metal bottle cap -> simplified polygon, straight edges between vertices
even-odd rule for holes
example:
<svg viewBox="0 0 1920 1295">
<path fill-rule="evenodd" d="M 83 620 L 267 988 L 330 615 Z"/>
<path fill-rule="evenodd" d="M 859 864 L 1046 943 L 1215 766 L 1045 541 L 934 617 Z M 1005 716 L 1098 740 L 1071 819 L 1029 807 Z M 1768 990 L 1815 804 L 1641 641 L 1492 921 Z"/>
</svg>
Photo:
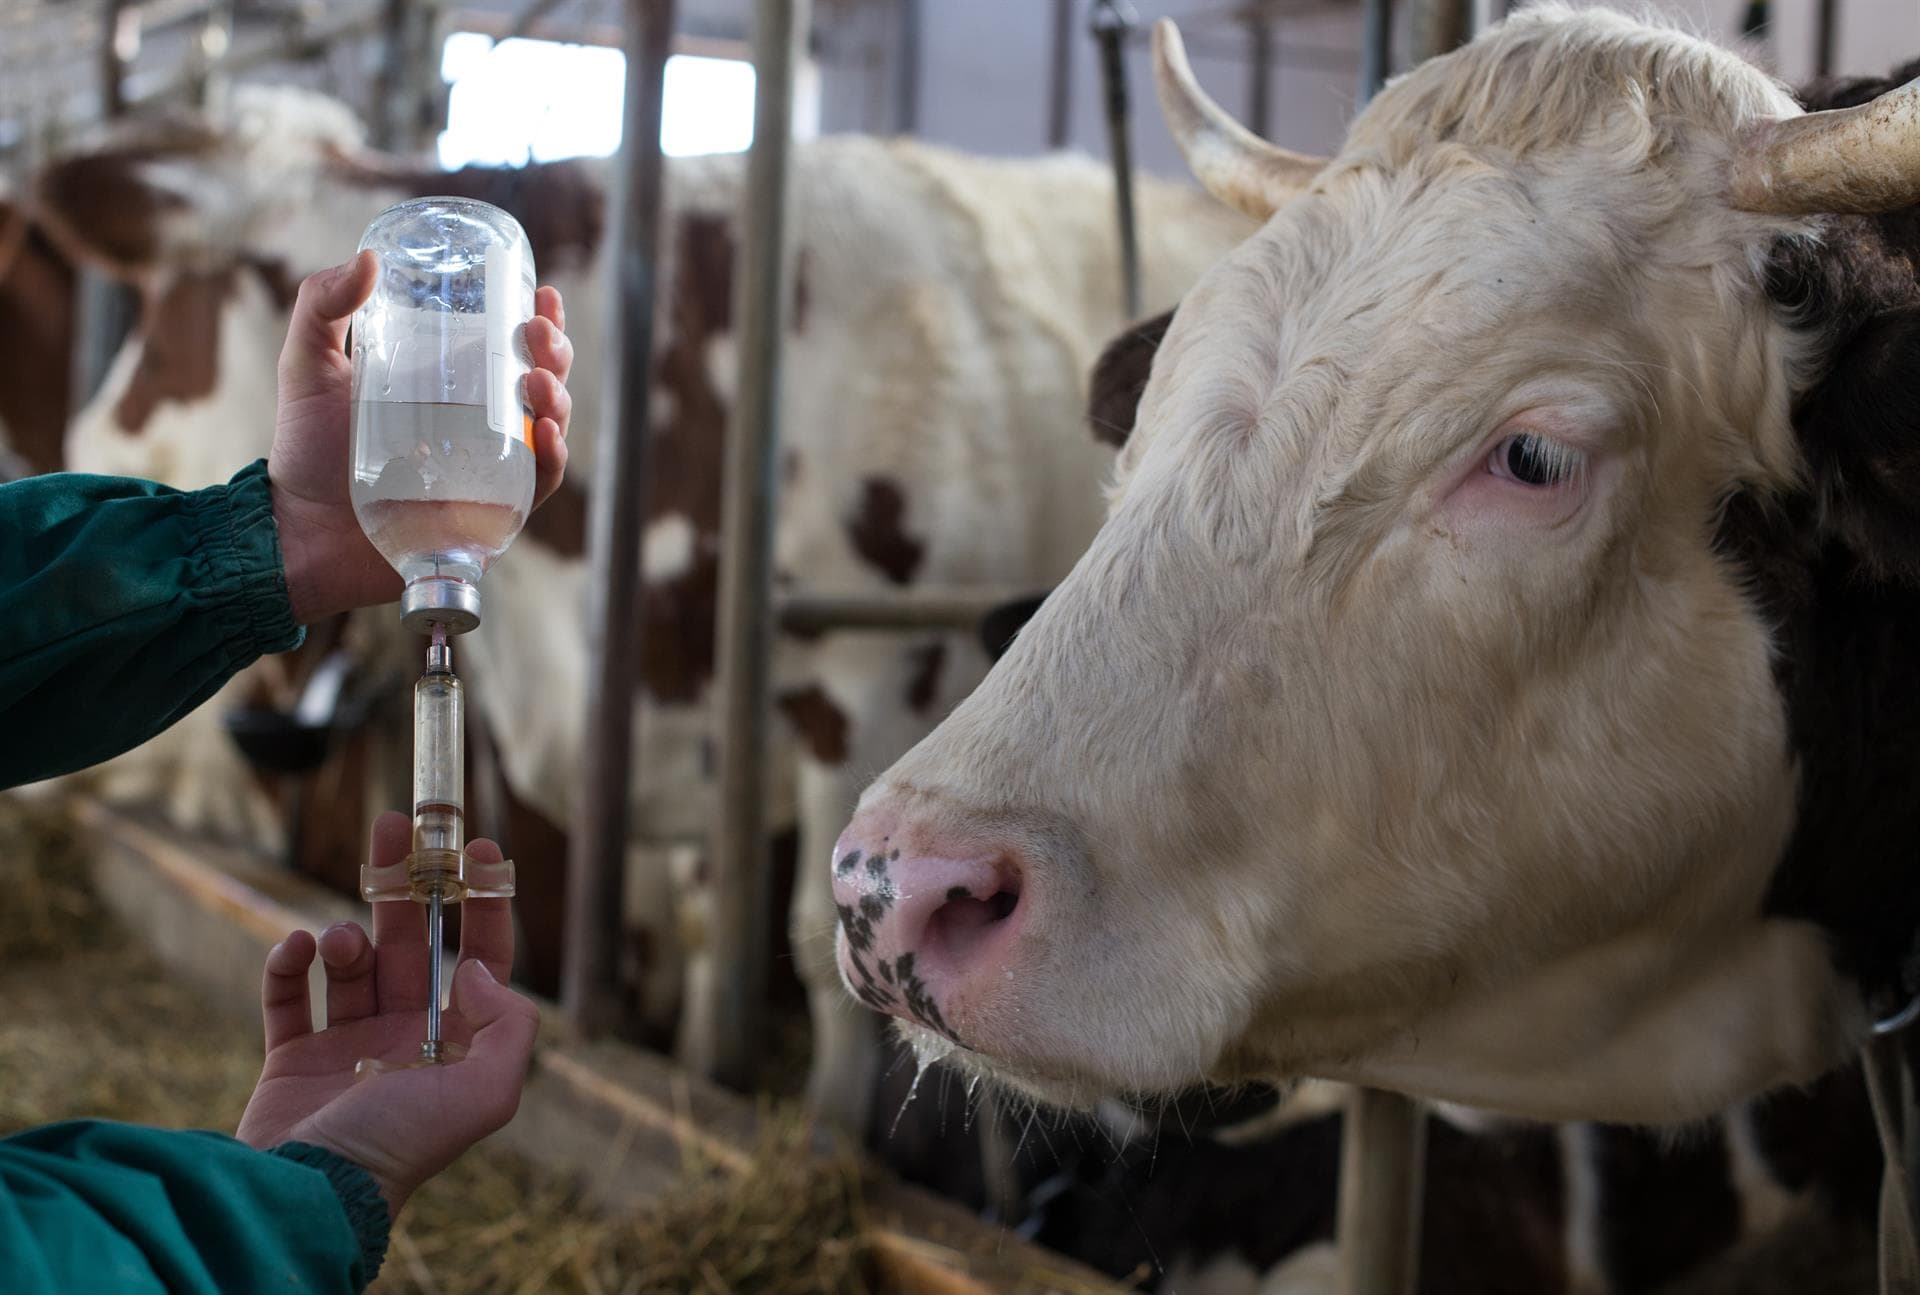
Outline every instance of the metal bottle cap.
<svg viewBox="0 0 1920 1295">
<path fill-rule="evenodd" d="M 477 587 L 463 580 L 441 577 L 416 580 L 406 586 L 401 599 L 401 620 L 404 627 L 428 635 L 436 624 L 444 626 L 450 634 L 469 632 L 480 624 L 480 599 Z"/>
</svg>

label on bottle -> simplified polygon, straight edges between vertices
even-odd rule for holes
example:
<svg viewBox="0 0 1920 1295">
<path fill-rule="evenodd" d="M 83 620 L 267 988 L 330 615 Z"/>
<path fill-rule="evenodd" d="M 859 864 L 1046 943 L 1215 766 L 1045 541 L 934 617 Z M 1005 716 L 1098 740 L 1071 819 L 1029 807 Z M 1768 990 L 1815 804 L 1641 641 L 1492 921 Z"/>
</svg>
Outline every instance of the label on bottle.
<svg viewBox="0 0 1920 1295">
<path fill-rule="evenodd" d="M 532 450 L 532 418 L 524 403 L 523 382 L 531 368 L 522 333 L 531 311 L 534 278 L 518 247 L 498 244 L 489 247 L 486 254 L 487 416 L 490 430 L 522 440 Z"/>
</svg>

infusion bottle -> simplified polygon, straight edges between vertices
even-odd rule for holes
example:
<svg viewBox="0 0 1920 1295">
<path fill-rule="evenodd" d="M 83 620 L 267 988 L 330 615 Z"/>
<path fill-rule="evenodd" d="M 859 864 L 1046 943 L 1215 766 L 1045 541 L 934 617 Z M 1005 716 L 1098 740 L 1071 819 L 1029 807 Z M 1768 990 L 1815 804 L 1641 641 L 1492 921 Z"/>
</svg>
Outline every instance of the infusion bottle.
<svg viewBox="0 0 1920 1295">
<path fill-rule="evenodd" d="M 397 204 L 373 219 L 359 247 L 377 253 L 379 265 L 374 293 L 353 319 L 352 336 L 353 462 L 350 498 L 364 533 L 407 582 L 401 605 L 403 623 L 423 633 L 434 623 L 457 635 L 479 622 L 479 579 L 520 531 L 532 506 L 535 472 L 532 416 L 526 402 L 525 379 L 532 368 L 524 331 L 534 309 L 535 273 L 529 241 L 514 217 L 486 203 L 454 197 L 424 197 Z"/>
</svg>

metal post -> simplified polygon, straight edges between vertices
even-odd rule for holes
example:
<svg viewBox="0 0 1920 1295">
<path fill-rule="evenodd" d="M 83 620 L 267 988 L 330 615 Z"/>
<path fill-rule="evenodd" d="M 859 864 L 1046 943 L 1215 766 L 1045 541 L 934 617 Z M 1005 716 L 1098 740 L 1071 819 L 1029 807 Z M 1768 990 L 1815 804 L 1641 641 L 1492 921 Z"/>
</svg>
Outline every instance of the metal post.
<svg viewBox="0 0 1920 1295">
<path fill-rule="evenodd" d="M 688 1002 L 683 1051 L 688 1066 L 736 1089 L 751 1085 L 760 1056 L 771 926 L 765 817 L 773 540 L 777 504 L 778 414 L 787 276 L 786 211 L 794 78 L 808 28 L 806 0 L 755 0 L 753 56 L 757 79 L 754 136 L 749 158 L 741 237 L 741 269 L 733 311 L 739 323 L 737 397 L 728 429 L 719 596 L 720 812 L 713 838 L 711 957 L 727 974 L 713 978 L 703 1000 Z"/>
<path fill-rule="evenodd" d="M 1459 46 L 1469 37 L 1471 0 L 1416 0 L 1412 15 L 1410 62 L 1416 64 L 1446 53 Z"/>
<path fill-rule="evenodd" d="M 1506 17 L 1507 9 L 1506 0 L 1471 0 L 1470 36 L 1477 36 Z"/>
<path fill-rule="evenodd" d="M 1837 0 L 1818 0 L 1816 11 L 1816 44 L 1815 75 L 1825 77 L 1832 73 L 1834 57 Z"/>
<path fill-rule="evenodd" d="M 1391 0 L 1364 0 L 1360 82 L 1358 93 L 1359 104 L 1364 105 L 1379 91 L 1390 72 Z"/>
<path fill-rule="evenodd" d="M 121 115 L 126 106 L 125 91 L 126 68 L 138 51 L 141 32 L 140 11 L 127 0 L 104 0 L 97 67 L 101 117 L 110 119 Z"/>
<path fill-rule="evenodd" d="M 1049 89 L 1048 148 L 1052 150 L 1064 150 L 1070 137 L 1071 122 L 1072 52 L 1072 18 L 1075 0 L 1053 0 Z"/>
<path fill-rule="evenodd" d="M 633 776 L 632 705 L 640 648 L 638 567 L 644 497 L 654 298 L 663 178 L 660 138 L 664 68 L 672 46 L 675 5 L 672 0 L 626 0 L 627 72 L 619 187 L 615 195 L 612 236 L 617 253 L 616 288 L 608 308 L 608 353 L 619 358 L 607 369 L 605 422 L 598 439 L 590 518 L 590 569 L 598 577 L 589 584 L 588 635 L 591 664 L 583 794 L 569 856 L 561 1004 L 577 1028 L 589 1033 L 607 1029 L 617 1021 L 628 795 Z"/>
<path fill-rule="evenodd" d="M 1246 124 L 1257 135 L 1267 139 L 1271 134 L 1271 87 L 1274 53 L 1271 24 L 1264 11 L 1250 10 L 1245 20 L 1249 49 L 1249 79 Z"/>
<path fill-rule="evenodd" d="M 920 60 L 922 43 L 921 0 L 900 0 L 896 52 L 895 103 L 895 134 L 911 135 L 917 132 L 919 115 Z"/>
<path fill-rule="evenodd" d="M 1127 34 L 1139 24 L 1137 16 L 1125 0 L 1096 0 L 1092 20 L 1092 32 L 1101 49 L 1111 161 L 1114 176 L 1122 283 L 1122 303 L 1126 320 L 1137 318 L 1140 312 L 1140 293 L 1125 54 Z"/>
<path fill-rule="evenodd" d="M 1425 1153 L 1424 1113 L 1416 1103 L 1401 1095 L 1357 1087 L 1352 1093 L 1345 1113 L 1336 1229 L 1341 1268 L 1340 1295 L 1412 1295 L 1418 1270 Z"/>
</svg>

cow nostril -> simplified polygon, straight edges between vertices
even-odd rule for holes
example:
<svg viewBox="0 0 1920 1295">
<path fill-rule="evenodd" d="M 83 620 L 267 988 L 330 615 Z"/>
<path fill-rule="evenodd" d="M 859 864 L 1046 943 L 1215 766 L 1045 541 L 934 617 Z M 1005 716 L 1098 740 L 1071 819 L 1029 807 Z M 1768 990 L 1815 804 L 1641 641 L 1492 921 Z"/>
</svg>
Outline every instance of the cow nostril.
<svg viewBox="0 0 1920 1295">
<path fill-rule="evenodd" d="M 937 946 L 948 956 L 958 961 L 967 960 L 996 925 L 1012 915 L 1019 902 L 1018 890 L 1000 889 L 984 899 L 976 898 L 967 887 L 957 886 L 949 891 L 945 901 L 929 920 L 925 941 L 929 946 Z"/>
</svg>

